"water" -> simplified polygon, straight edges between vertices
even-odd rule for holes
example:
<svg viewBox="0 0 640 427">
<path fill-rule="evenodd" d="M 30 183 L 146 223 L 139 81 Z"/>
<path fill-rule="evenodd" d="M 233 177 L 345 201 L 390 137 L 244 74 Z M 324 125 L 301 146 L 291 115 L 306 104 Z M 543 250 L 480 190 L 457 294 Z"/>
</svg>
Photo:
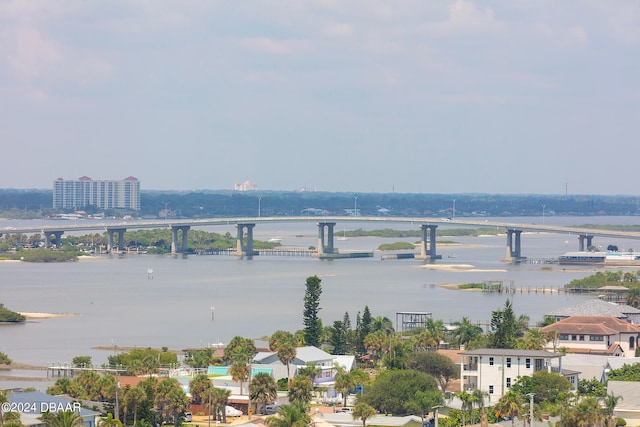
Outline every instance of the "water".
<svg viewBox="0 0 640 427">
<path fill-rule="evenodd" d="M 443 238 L 460 244 L 454 246 L 438 245 L 438 253 L 444 256 L 435 266 L 459 266 L 455 271 L 432 269 L 416 260 L 382 261 L 377 250 L 373 258 L 326 261 L 306 257 L 300 258 L 259 256 L 247 261 L 227 256 L 190 256 L 148 255 L 100 256 L 75 263 L 47 264 L 0 262 L 0 301 L 12 310 L 27 312 L 78 313 L 77 317 L 42 319 L 24 324 L 0 326 L 0 350 L 17 362 L 39 365 L 70 361 L 76 355 L 91 355 L 94 363 L 105 363 L 110 352 L 93 349 L 98 346 L 166 347 L 179 349 L 229 341 L 235 335 L 256 338 L 267 336 L 280 329 L 292 331 L 302 328 L 303 299 L 306 277 L 317 274 L 322 280 L 321 317 L 326 326 L 349 312 L 353 325 L 357 315 L 367 304 L 374 316 L 386 316 L 395 322 L 397 311 L 427 311 L 446 322 L 458 320 L 465 316 L 476 322 L 487 323 L 493 310 L 502 308 L 506 297 L 502 295 L 447 290 L 441 284 L 476 282 L 497 278 L 513 280 L 517 287 L 559 288 L 575 278 L 581 278 L 594 273 L 590 268 L 525 264 L 507 265 L 498 261 L 506 252 L 505 236 L 484 236 L 475 238 Z M 574 295 L 524 292 L 512 296 L 516 314 L 527 314 L 534 323 L 553 309 L 577 304 L 587 297 Z M 256 239 L 282 238 L 282 245 L 305 247 L 317 244 L 317 229 L 314 224 L 280 224 L 261 224 L 254 229 Z M 522 234 L 523 255 L 529 257 L 554 257 L 577 248 L 576 236 L 552 234 Z M 335 244 L 342 250 L 373 250 L 380 244 L 402 239 L 352 238 Z M 602 223 L 635 224 L 636 218 L 601 218 Z M 567 226 L 595 221 L 591 218 L 560 218 Z M 632 243 L 600 240 L 597 244 L 627 246 Z M 230 226 L 209 228 L 217 232 L 234 231 Z M 394 228 L 418 228 L 405 223 Z M 544 219 L 548 225 L 557 217 Z M 360 225 L 351 225 L 346 229 L 356 229 Z M 376 227 L 363 223 L 361 228 Z"/>
</svg>

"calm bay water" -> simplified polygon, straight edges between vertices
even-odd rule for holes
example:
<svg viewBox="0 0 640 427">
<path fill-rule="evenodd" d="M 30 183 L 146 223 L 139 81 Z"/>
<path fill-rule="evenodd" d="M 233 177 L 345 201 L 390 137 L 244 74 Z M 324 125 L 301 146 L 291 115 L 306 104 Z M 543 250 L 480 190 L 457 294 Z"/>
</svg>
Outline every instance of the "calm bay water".
<svg viewBox="0 0 640 427">
<path fill-rule="evenodd" d="M 0 326 L 0 349 L 17 362 L 41 365 L 69 361 L 76 355 L 91 355 L 94 362 L 104 363 L 110 353 L 92 347 L 114 345 L 123 346 L 185 348 L 229 341 L 235 335 L 258 338 L 269 335 L 279 329 L 294 331 L 301 328 L 305 278 L 316 274 L 322 279 L 321 316 L 326 326 L 349 312 L 354 326 L 357 313 L 367 304 L 374 316 L 387 316 L 395 322 L 397 311 L 427 311 L 446 322 L 458 320 L 464 315 L 476 322 L 487 323 L 492 311 L 504 306 L 505 295 L 447 290 L 438 284 L 477 282 L 495 278 L 514 280 L 516 287 L 557 289 L 572 280 L 592 274 L 592 269 L 551 266 L 551 271 L 534 264 L 508 265 L 498 261 L 506 252 L 505 236 L 487 236 L 474 238 L 444 238 L 460 245 L 440 245 L 437 252 L 444 256 L 435 266 L 454 266 L 456 271 L 432 268 L 415 260 L 382 261 L 377 250 L 374 258 L 326 261 L 309 258 L 262 256 L 247 261 L 227 256 L 163 256 L 149 255 L 101 256 L 74 263 L 42 264 L 0 262 L 0 301 L 13 310 L 28 312 L 78 313 L 77 317 L 44 319 L 20 325 Z M 534 323 L 553 309 L 578 303 L 586 297 L 573 295 L 524 292 L 512 296 L 516 314 L 528 314 Z M 283 245 L 305 247 L 317 244 L 317 228 L 312 224 L 259 224 L 254 231 L 257 239 L 281 238 Z M 577 236 L 550 234 L 524 234 L 522 240 L 524 257 L 556 257 L 564 252 L 577 250 Z M 638 224 L 638 217 L 569 218 L 546 217 L 545 224 L 574 225 L 589 223 L 612 224 Z M 335 243 L 343 250 L 374 250 L 380 243 L 393 242 L 400 239 L 353 238 Z M 633 247 L 637 242 L 594 239 L 596 245 L 616 244 L 621 247 Z M 508 221 L 541 223 L 541 218 L 513 218 Z M 0 221 L 0 227 L 21 225 L 25 222 Z M 377 227 L 364 223 L 360 225 L 347 224 L 346 229 Z M 212 231 L 233 233 L 233 227 L 215 227 Z M 392 228 L 419 228 L 411 225 L 396 225 Z"/>
</svg>

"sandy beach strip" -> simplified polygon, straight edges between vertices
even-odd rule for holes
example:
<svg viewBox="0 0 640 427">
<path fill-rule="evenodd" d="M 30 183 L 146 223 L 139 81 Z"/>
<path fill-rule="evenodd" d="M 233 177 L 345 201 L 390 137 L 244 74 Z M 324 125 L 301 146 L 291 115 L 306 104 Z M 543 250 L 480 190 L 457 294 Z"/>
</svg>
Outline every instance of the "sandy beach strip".
<svg viewBox="0 0 640 427">
<path fill-rule="evenodd" d="M 80 315 L 77 313 L 54 313 L 32 312 L 18 312 L 23 316 L 28 319 L 37 319 L 60 318 L 77 317 Z"/>
</svg>

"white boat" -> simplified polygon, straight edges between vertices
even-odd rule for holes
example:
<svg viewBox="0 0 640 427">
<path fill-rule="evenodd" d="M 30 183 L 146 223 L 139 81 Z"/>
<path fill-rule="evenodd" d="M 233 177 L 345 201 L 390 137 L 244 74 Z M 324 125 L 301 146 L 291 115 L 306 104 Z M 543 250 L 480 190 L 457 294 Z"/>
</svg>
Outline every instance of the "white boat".
<svg viewBox="0 0 640 427">
<path fill-rule="evenodd" d="M 279 243 L 283 240 L 279 238 L 271 238 L 267 241 L 270 243 Z"/>
<path fill-rule="evenodd" d="M 336 240 L 341 241 L 345 241 L 350 239 L 347 237 L 346 236 L 346 231 L 347 230 L 343 229 L 343 235 L 336 238 Z"/>
</svg>

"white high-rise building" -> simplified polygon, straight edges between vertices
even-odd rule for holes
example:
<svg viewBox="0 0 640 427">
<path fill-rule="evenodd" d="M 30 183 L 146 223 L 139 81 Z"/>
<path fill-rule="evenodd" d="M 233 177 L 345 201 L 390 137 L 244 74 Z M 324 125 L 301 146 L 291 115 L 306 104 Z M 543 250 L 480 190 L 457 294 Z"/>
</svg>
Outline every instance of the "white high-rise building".
<svg viewBox="0 0 640 427">
<path fill-rule="evenodd" d="M 140 210 L 140 181 L 136 178 L 132 176 L 126 178 L 122 180 L 93 180 L 86 175 L 75 180 L 66 180 L 59 178 L 53 182 L 53 209 L 78 209 L 87 206 L 94 206 L 103 209 L 119 209 Z"/>
</svg>

